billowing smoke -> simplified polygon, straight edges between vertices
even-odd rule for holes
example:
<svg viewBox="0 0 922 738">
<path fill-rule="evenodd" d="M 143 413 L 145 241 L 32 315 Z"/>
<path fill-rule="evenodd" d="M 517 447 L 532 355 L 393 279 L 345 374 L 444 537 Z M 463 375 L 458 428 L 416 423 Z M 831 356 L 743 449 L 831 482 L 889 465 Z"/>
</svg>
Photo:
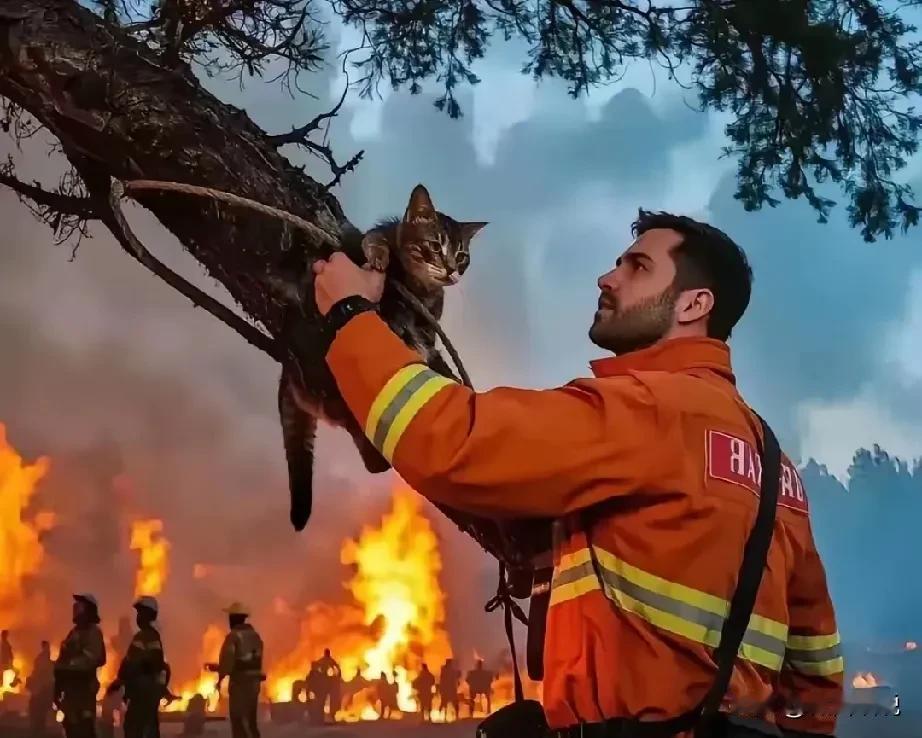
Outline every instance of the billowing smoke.
<svg viewBox="0 0 922 738">
<path fill-rule="evenodd" d="M 27 461 L 47 455 L 51 465 L 29 508 L 54 510 L 55 526 L 41 536 L 46 560 L 28 586 L 41 592 L 47 606 L 32 612 L 14 633 L 14 645 L 29 660 L 43 637 L 57 644 L 69 625 L 72 592 L 91 591 L 100 599 L 105 634 L 114 637 L 120 617 L 130 616 L 141 552 L 130 547 L 132 523 L 141 520 L 163 520 L 160 536 L 169 543 L 169 571 L 161 594 L 161 624 L 175 674 L 198 674 L 201 638 L 209 624 L 225 622 L 221 609 L 234 599 L 248 603 L 266 640 L 269 661 L 296 646 L 299 613 L 310 602 L 342 602 L 349 596 L 343 585 L 350 572 L 339 562 L 343 539 L 357 536 L 364 524 L 377 522 L 388 508 L 393 476 L 367 476 L 346 434 L 336 431 L 322 432 L 317 457 L 315 514 L 305 534 L 290 530 L 284 459 L 275 408 L 277 367 L 208 314 L 200 312 L 124 254 L 102 230 L 95 230 L 70 263 L 70 251 L 52 246 L 50 232 L 32 219 L 9 192 L 0 192 L 0 219 L 7 229 L 0 255 L 0 421 L 6 425 L 10 443 Z M 472 651 L 498 655 L 503 645 L 500 617 L 479 614 L 494 585 L 492 563 L 427 504 L 444 550 L 448 624 L 456 654 L 469 664 Z M 201 276 L 201 270 L 145 212 L 130 214 L 141 237 L 170 265 L 231 305 L 223 289 Z M 57 163 L 51 160 L 29 174 L 52 183 Z"/>
</svg>

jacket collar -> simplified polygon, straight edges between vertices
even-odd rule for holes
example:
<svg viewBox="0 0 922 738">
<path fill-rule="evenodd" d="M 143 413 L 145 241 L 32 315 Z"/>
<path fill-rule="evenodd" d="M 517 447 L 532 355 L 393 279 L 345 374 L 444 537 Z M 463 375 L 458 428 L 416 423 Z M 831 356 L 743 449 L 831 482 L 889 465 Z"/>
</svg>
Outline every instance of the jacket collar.
<svg viewBox="0 0 922 738">
<path fill-rule="evenodd" d="M 622 355 L 598 359 L 590 362 L 590 367 L 595 377 L 608 377 L 636 371 L 652 371 L 681 372 L 696 369 L 710 370 L 735 385 L 735 377 L 732 370 L 729 347 L 726 343 L 715 339 L 693 337 L 664 340 L 647 348 Z"/>
</svg>

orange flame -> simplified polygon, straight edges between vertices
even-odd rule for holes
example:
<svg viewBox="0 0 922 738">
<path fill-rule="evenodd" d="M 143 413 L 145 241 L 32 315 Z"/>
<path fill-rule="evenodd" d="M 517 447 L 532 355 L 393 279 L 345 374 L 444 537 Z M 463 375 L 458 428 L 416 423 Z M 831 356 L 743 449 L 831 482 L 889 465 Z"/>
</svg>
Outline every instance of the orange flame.
<svg viewBox="0 0 922 738">
<path fill-rule="evenodd" d="M 854 688 L 870 688 L 882 686 L 881 682 L 876 675 L 871 672 L 858 672 L 851 683 Z"/>
<path fill-rule="evenodd" d="M 13 668 L 4 670 L 0 675 L 0 702 L 5 694 L 21 694 L 23 687 L 23 664 L 20 658 L 14 656 L 13 663 Z"/>
<path fill-rule="evenodd" d="M 394 491 L 391 511 L 384 516 L 377 528 L 365 527 L 357 540 L 346 539 L 341 552 L 341 563 L 355 568 L 347 587 L 354 601 L 341 607 L 317 602 L 307 607 L 301 619 L 299 640 L 294 650 L 269 670 L 269 694 L 274 701 L 291 701 L 294 682 L 305 679 L 312 661 L 320 657 L 324 647 L 329 648 L 340 665 L 343 679 L 352 680 L 359 675 L 367 680 L 377 680 L 383 672 L 390 682 L 396 672 L 398 709 L 400 713 L 417 711 L 411 683 L 424 661 L 435 672 L 452 653 L 445 627 L 444 595 L 439 580 L 441 560 L 436 536 L 429 521 L 421 514 L 419 497 L 409 488 L 401 487 Z M 339 715 L 339 719 L 354 720 L 378 717 L 373 707 L 374 697 L 363 690 L 352 694 L 348 680 L 345 687 L 347 705 Z M 276 610 L 285 610 L 281 602 Z"/>
<path fill-rule="evenodd" d="M 131 528 L 130 549 L 140 551 L 140 564 L 136 577 L 134 597 L 142 595 L 156 596 L 162 591 L 169 569 L 168 555 L 170 544 L 163 534 L 163 523 L 161 519 L 133 520 Z"/>
<path fill-rule="evenodd" d="M 206 699 L 206 710 L 211 713 L 216 711 L 220 695 L 216 689 L 217 675 L 202 668 L 198 677 L 185 683 L 178 689 L 171 690 L 181 698 L 164 707 L 165 712 L 185 711 L 188 707 L 190 701 L 196 694 Z M 210 624 L 203 635 L 201 649 L 199 655 L 200 664 L 217 662 L 221 646 L 225 636 L 225 630 L 215 624 Z"/>
<path fill-rule="evenodd" d="M 27 612 L 36 613 L 32 603 L 28 602 L 23 587 L 24 580 L 37 572 L 44 558 L 44 550 L 40 540 L 41 534 L 55 525 L 54 513 L 42 512 L 29 517 L 25 514 L 38 483 L 47 473 L 50 463 L 46 457 L 41 457 L 32 464 L 25 464 L 22 458 L 7 441 L 5 426 L 0 422 L 0 562 L 0 628 L 11 629 L 19 625 Z"/>
</svg>

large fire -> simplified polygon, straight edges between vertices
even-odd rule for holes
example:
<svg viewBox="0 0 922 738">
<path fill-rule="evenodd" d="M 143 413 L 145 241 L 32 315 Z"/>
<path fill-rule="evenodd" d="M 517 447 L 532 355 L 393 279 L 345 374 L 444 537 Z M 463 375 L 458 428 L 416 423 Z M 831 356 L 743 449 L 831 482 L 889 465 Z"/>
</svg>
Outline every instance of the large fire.
<svg viewBox="0 0 922 738">
<path fill-rule="evenodd" d="M 135 596 L 147 595 L 156 596 L 162 591 L 168 572 L 168 561 L 169 543 L 163 534 L 163 521 L 158 519 L 134 520 L 131 526 L 130 549 L 140 551 L 140 564 L 136 575 Z"/>
<path fill-rule="evenodd" d="M 4 563 L 0 569 L 0 627 L 8 629 L 17 627 L 28 610 L 23 585 L 26 579 L 37 572 L 43 560 L 44 552 L 40 539 L 41 533 L 54 525 L 54 513 L 42 512 L 29 516 L 27 512 L 38 483 L 47 473 L 50 461 L 44 456 L 32 464 L 26 464 L 18 453 L 7 442 L 5 426 L 0 422 L 0 560 Z"/>
<path fill-rule="evenodd" d="M 270 668 L 268 681 L 269 695 L 273 701 L 291 701 L 294 682 L 305 679 L 313 662 L 321 657 L 324 648 L 329 648 L 339 664 L 349 693 L 349 683 L 358 686 L 357 674 L 369 681 L 379 679 L 383 673 L 389 682 L 396 678 L 398 707 L 401 713 L 418 710 L 411 683 L 424 662 L 435 672 L 452 653 L 445 627 L 444 595 L 439 580 L 441 564 L 437 538 L 428 520 L 421 514 L 419 498 L 413 491 L 402 487 L 395 490 L 392 509 L 376 528 L 365 527 L 357 540 L 346 539 L 341 552 L 341 563 L 355 568 L 347 587 L 354 601 L 341 607 L 316 602 L 306 608 L 300 620 L 300 633 L 297 645 L 289 655 Z M 347 696 L 347 706 L 340 714 L 340 719 L 352 720 L 375 718 L 374 697 L 366 688 Z"/>
<path fill-rule="evenodd" d="M 45 456 L 30 464 L 24 463 L 23 459 L 7 441 L 5 426 L 0 422 L 0 563 L 0 629 L 11 629 L 21 624 L 28 612 L 34 613 L 36 603 L 29 600 L 24 589 L 24 584 L 28 578 L 38 572 L 44 557 L 44 550 L 40 539 L 43 532 L 53 527 L 55 520 L 53 513 L 41 511 L 31 515 L 27 512 L 38 484 L 48 471 L 49 461 Z M 11 667 L 0 670 L 0 701 L 6 693 L 19 693 L 23 687 L 23 661 L 16 656 Z"/>
<path fill-rule="evenodd" d="M 852 686 L 855 688 L 872 688 L 882 686 L 882 684 L 876 675 L 871 672 L 858 672 L 852 680 Z"/>
<path fill-rule="evenodd" d="M 219 699 L 219 694 L 216 688 L 217 675 L 204 669 L 204 664 L 217 662 L 220 650 L 226 631 L 220 626 L 213 624 L 208 626 L 204 635 L 199 653 L 199 660 L 201 671 L 198 677 L 184 684 L 177 689 L 171 688 L 174 693 L 179 699 L 172 702 L 165 706 L 165 711 L 183 711 L 188 708 L 190 700 L 196 695 L 200 695 L 205 698 L 207 711 L 212 712 L 216 711 Z"/>
<path fill-rule="evenodd" d="M 365 526 L 357 537 L 343 542 L 339 558 L 348 571 L 343 604 L 321 601 L 298 607 L 280 596 L 271 601 L 272 621 L 287 621 L 289 631 L 298 637 L 280 649 L 273 645 L 266 653 L 263 699 L 278 703 L 308 700 L 311 670 L 327 648 L 340 666 L 341 705 L 336 718 L 348 721 L 379 718 L 379 698 L 389 692 L 392 718 L 421 710 L 413 684 L 425 663 L 435 678 L 453 651 L 445 626 L 445 596 L 440 580 L 442 565 L 437 536 L 421 509 L 421 498 L 404 485 L 394 489 L 391 508 L 376 525 Z M 0 575 L 0 629 L 21 629 L 44 601 L 36 603 L 26 580 L 40 573 L 45 555 L 40 534 L 55 525 L 54 514 L 35 510 L 35 488 L 50 466 L 46 457 L 27 464 L 7 442 L 4 425 L 0 424 Z M 129 547 L 138 559 L 133 585 L 134 595 L 161 596 L 168 584 L 171 550 L 162 519 L 152 518 L 131 521 Z M 168 711 L 185 711 L 195 696 L 202 695 L 208 712 L 219 710 L 220 696 L 216 688 L 217 675 L 203 669 L 204 664 L 216 662 L 227 626 L 212 623 L 203 634 L 194 671 L 174 675 L 169 688 L 179 698 L 163 707 Z M 114 677 L 125 645 L 120 633 L 107 639 L 108 663 L 99 671 L 100 701 Z M 16 652 L 13 667 L 0 671 L 0 695 L 25 691 L 24 659 Z M 493 684 L 493 709 L 512 701 L 511 665 L 491 664 L 501 670 Z M 193 564 L 193 580 L 208 580 L 214 567 L 210 564 Z M 261 608 L 252 621 L 257 629 L 272 628 Z M 462 658 L 459 691 L 463 703 L 465 672 L 472 664 Z M 447 718 L 436 709 L 432 719 Z"/>
</svg>

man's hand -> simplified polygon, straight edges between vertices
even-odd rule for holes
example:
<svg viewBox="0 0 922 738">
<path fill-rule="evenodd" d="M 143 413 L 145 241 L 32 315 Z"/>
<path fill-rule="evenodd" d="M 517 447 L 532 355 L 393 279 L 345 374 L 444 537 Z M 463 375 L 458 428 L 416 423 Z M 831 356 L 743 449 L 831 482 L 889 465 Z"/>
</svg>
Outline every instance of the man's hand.
<svg viewBox="0 0 922 738">
<path fill-rule="evenodd" d="M 314 288 L 316 304 L 321 315 L 325 316 L 336 302 L 347 297 L 359 295 L 373 302 L 379 302 L 383 292 L 385 277 L 384 273 L 359 267 L 342 252 L 335 252 L 328 261 L 318 259 L 313 265 L 313 271 L 315 275 Z"/>
</svg>

